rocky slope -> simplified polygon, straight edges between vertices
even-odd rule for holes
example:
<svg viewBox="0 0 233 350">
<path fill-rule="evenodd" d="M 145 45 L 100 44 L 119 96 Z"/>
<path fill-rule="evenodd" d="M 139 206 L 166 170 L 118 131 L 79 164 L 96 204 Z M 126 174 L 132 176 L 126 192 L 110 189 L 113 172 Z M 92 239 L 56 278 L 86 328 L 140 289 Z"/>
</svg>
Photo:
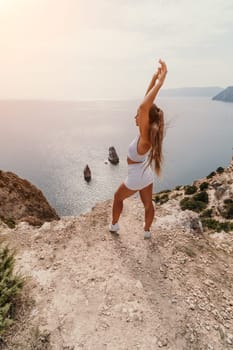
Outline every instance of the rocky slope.
<svg viewBox="0 0 233 350">
<path fill-rule="evenodd" d="M 17 223 L 21 221 L 27 222 L 33 225 L 37 226 L 41 226 L 45 222 L 54 220 L 58 220 L 59 218 L 55 211 L 49 204 L 41 191 L 39 190 L 28 181 L 20 178 L 16 175 L 10 172 L 6 172 L 0 171 L 0 219 L 6 223 L 10 226 L 14 226 L 16 222 Z"/>
<path fill-rule="evenodd" d="M 152 229 L 152 240 L 143 240 L 143 207 L 137 195 L 126 200 L 120 223 L 121 229 L 119 237 L 109 234 L 108 227 L 112 204 L 110 200 L 99 204 L 89 213 L 76 217 L 64 217 L 60 220 L 45 224 L 38 229 L 22 222 L 12 231 L 2 223 L 0 236 L 13 248 L 17 248 L 17 269 L 28 278 L 29 297 L 33 302 L 21 320 L 4 340 L 0 348 L 5 349 L 104 350 L 155 350 L 159 349 L 180 350 L 220 350 L 233 348 L 233 254 L 233 232 L 216 231 L 203 228 L 200 219 L 200 214 L 189 210 L 181 210 L 180 201 L 185 196 L 185 189 L 180 188 L 168 193 L 169 199 L 163 204 L 156 204 L 156 215 Z M 203 179 L 196 183 L 197 188 L 201 183 L 209 181 L 209 207 L 217 206 L 213 218 L 220 218 L 222 211 L 217 209 L 233 192 L 233 169 L 232 165 L 222 173 L 218 173 L 207 179 Z M 225 190 L 219 198 L 215 190 L 225 185 Z M 34 331 L 38 325 L 39 331 Z"/>
<path fill-rule="evenodd" d="M 163 191 L 160 193 L 153 196 L 156 203 L 162 204 L 173 199 L 178 201 L 179 205 L 183 210 L 188 209 L 192 210 L 192 214 L 193 218 L 191 224 L 202 233 L 203 229 L 210 229 L 213 231 L 217 230 L 219 233 L 221 230 L 228 232 L 233 230 L 233 159 L 228 167 L 224 169 L 221 167 L 212 172 L 205 178 L 195 181 L 192 185 L 182 186 L 178 186 L 172 191 Z"/>
</svg>

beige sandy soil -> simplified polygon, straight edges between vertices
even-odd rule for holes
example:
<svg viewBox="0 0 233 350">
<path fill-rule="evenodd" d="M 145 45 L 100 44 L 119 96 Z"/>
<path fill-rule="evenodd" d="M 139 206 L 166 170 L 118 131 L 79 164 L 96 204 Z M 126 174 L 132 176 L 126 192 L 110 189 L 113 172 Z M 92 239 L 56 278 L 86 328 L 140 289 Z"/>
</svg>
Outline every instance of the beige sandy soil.
<svg viewBox="0 0 233 350">
<path fill-rule="evenodd" d="M 15 230 L 3 229 L 2 234 L 11 247 L 17 248 L 17 269 L 27 277 L 30 298 L 33 302 L 21 326 L 16 327 L 14 332 L 3 349 L 106 350 L 151 350 L 162 349 L 177 350 L 184 349 L 213 350 L 233 349 L 233 235 L 229 233 L 201 234 L 190 229 L 188 218 L 190 211 L 181 212 L 177 199 L 171 200 L 156 210 L 156 218 L 153 224 L 153 235 L 151 240 L 143 240 L 143 208 L 138 196 L 126 200 L 120 223 L 121 228 L 119 237 L 108 233 L 108 227 L 112 202 L 108 201 L 99 204 L 89 213 L 76 217 L 62 218 L 59 222 L 45 223 L 39 230 L 21 222 Z M 48 342 L 36 339 L 32 345 L 32 332 L 37 326 Z"/>
</svg>

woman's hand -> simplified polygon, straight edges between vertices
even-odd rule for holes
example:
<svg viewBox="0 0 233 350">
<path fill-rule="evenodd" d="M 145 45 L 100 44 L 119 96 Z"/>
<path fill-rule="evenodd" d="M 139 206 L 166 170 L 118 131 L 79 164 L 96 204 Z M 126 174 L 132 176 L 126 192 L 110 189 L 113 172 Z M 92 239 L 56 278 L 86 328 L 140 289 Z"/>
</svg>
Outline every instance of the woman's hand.
<svg viewBox="0 0 233 350">
<path fill-rule="evenodd" d="M 160 67 L 158 69 L 158 75 L 157 80 L 159 85 L 162 86 L 165 80 L 167 72 L 167 67 L 165 62 L 160 59 L 159 61 L 160 65 Z"/>
<path fill-rule="evenodd" d="M 164 82 L 167 72 L 167 67 L 165 62 L 160 59 L 159 62 L 160 65 L 157 70 L 153 76 L 144 98 L 142 102 L 139 107 L 139 110 L 147 117 L 145 117 L 147 127 L 148 125 L 148 114 L 151 107 L 155 100 L 156 96 Z"/>
</svg>

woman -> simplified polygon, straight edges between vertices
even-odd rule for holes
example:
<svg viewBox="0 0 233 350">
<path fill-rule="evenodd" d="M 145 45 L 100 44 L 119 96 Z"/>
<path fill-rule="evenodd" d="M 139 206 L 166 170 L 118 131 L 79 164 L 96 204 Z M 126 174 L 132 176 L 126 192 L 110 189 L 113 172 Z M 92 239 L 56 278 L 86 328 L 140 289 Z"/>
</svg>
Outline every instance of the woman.
<svg viewBox="0 0 233 350">
<path fill-rule="evenodd" d="M 154 162 L 154 169 L 157 175 L 160 175 L 162 159 L 162 144 L 164 133 L 164 122 L 163 111 L 154 104 L 153 103 L 159 90 L 162 86 L 166 77 L 167 69 L 165 62 L 159 59 L 160 66 L 154 75 L 148 88 L 145 96 L 141 104 L 138 109 L 136 117 L 136 124 L 139 128 L 139 134 L 132 142 L 129 147 L 127 160 L 128 166 L 128 176 L 115 193 L 112 211 L 112 222 L 109 226 L 109 231 L 112 233 L 118 233 L 119 229 L 118 221 L 123 208 L 123 201 L 128 197 L 139 191 L 145 210 L 144 236 L 145 240 L 151 237 L 150 229 L 154 216 L 154 207 L 152 201 L 153 177 L 151 166 Z"/>
</svg>

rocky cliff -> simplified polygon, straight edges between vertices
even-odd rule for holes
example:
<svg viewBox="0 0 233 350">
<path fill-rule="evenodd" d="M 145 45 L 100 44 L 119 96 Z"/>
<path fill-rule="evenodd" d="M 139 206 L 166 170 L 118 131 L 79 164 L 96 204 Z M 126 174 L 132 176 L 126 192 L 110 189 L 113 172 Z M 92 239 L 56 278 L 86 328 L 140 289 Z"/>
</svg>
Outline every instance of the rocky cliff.
<svg viewBox="0 0 233 350">
<path fill-rule="evenodd" d="M 193 184 L 184 186 L 177 186 L 174 190 L 170 191 L 171 190 L 163 191 L 153 196 L 156 203 L 161 204 L 172 202 L 174 206 L 179 205 L 179 208 L 184 211 L 189 210 L 193 217 L 195 218 L 194 221 L 199 228 L 199 230 L 233 232 L 233 159 L 227 168 L 219 167 L 204 178 L 194 181 Z"/>
<path fill-rule="evenodd" d="M 208 178 L 201 179 L 188 186 L 182 186 L 171 191 L 164 191 L 155 197 L 156 213 L 152 228 L 152 239 L 147 241 L 143 240 L 143 227 L 144 215 L 142 203 L 137 195 L 126 200 L 120 223 L 120 236 L 115 236 L 109 233 L 108 228 L 111 212 L 112 201 L 108 200 L 95 206 L 91 212 L 77 217 L 63 217 L 61 220 L 43 224 L 39 229 L 22 222 L 13 231 L 6 226 L 1 227 L 1 235 L 12 248 L 17 248 L 17 269 L 29 279 L 25 292 L 27 300 L 31 300 L 27 309 L 21 315 L 20 320 L 3 339 L 0 348 L 4 349 L 99 350 L 157 350 L 161 349 L 178 350 L 224 350 L 233 348 L 233 231 L 226 233 L 220 225 L 213 229 L 202 223 L 203 212 L 212 209 L 209 219 L 224 222 L 228 221 L 232 224 L 232 219 L 224 217 L 226 210 L 225 205 L 232 199 L 233 187 L 233 163 L 228 168 L 209 174 Z M 182 210 L 181 203 L 185 198 L 186 205 L 189 199 L 195 210 Z M 208 193 L 208 203 L 205 196 L 201 192 Z"/>
<path fill-rule="evenodd" d="M 45 222 L 59 219 L 59 217 L 53 208 L 51 207 L 41 191 L 39 190 L 33 185 L 28 181 L 20 178 L 16 175 L 10 172 L 6 172 L 0 171 L 0 219 L 7 224 L 12 227 L 17 223 L 21 221 L 27 222 L 33 225 L 37 226 L 41 226 Z"/>
<path fill-rule="evenodd" d="M 233 102 L 233 86 L 230 86 L 228 87 L 212 98 L 214 100 L 216 100 L 228 102 Z"/>
</svg>

